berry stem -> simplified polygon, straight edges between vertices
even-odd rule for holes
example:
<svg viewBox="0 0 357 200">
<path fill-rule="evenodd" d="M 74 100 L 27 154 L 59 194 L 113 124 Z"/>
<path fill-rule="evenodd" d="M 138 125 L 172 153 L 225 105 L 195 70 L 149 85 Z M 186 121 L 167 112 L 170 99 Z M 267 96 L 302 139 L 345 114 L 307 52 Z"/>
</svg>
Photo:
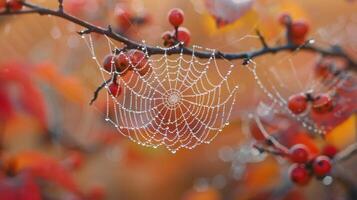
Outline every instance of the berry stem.
<svg viewBox="0 0 357 200">
<path fill-rule="evenodd" d="M 291 44 L 293 44 L 292 37 L 292 20 L 290 16 L 289 16 L 287 21 L 285 25 L 286 29 L 286 34 L 287 44 L 293 45 Z"/>
<path fill-rule="evenodd" d="M 174 28 L 175 32 L 174 37 L 175 35 L 175 41 L 177 44 L 178 40 L 178 28 L 180 27 L 177 26 Z"/>
</svg>

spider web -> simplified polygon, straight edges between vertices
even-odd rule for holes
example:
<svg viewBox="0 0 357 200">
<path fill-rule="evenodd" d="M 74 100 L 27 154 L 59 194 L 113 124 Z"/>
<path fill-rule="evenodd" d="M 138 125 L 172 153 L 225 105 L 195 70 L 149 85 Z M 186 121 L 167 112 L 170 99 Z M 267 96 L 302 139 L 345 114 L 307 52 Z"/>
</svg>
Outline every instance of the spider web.
<svg viewBox="0 0 357 200">
<path fill-rule="evenodd" d="M 235 66 L 231 62 L 226 66 L 218 66 L 215 56 L 215 49 L 204 49 L 212 54 L 208 59 L 198 59 L 194 52 L 203 47 L 193 46 L 192 56 L 185 56 L 182 52 L 177 56 L 168 56 L 167 51 L 178 46 L 167 48 L 161 48 L 165 53 L 159 56 L 149 56 L 146 47 L 139 49 L 144 52 L 148 61 L 145 65 L 149 66 L 149 72 L 140 75 L 140 70 L 144 70 L 147 66 L 137 69 L 129 58 L 129 64 L 133 71 L 111 72 L 104 70 L 97 57 L 92 36 L 83 36 L 99 69 L 104 82 L 117 73 L 117 81 L 122 88 L 121 96 L 115 97 L 107 91 L 106 98 L 106 121 L 110 122 L 120 133 L 139 144 L 155 148 L 162 145 L 173 153 L 182 148 L 191 149 L 202 143 L 210 143 L 224 127 L 228 125 L 233 105 L 235 104 L 238 85 L 232 85 L 227 82 L 231 77 L 231 73 Z M 114 53 L 117 46 L 107 37 L 109 51 Z M 109 82 L 104 88 L 109 91 Z M 207 73 L 215 73 L 214 78 Z M 114 64 L 112 60 L 112 70 Z"/>
<path fill-rule="evenodd" d="M 314 73 L 311 70 L 306 80 L 301 80 L 302 76 L 305 72 L 298 74 L 298 71 L 293 61 L 294 57 L 300 52 L 299 48 L 290 55 L 282 58 L 277 62 L 279 63 L 288 62 L 283 64 L 285 65 L 289 72 L 280 73 L 275 67 L 271 66 L 267 67 L 263 75 L 257 73 L 257 63 L 251 59 L 247 68 L 252 74 L 258 86 L 261 90 L 269 99 L 268 101 L 261 101 L 257 107 L 255 113 L 259 116 L 265 116 L 273 113 L 278 114 L 283 114 L 289 116 L 301 124 L 301 126 L 307 129 L 309 134 L 314 136 L 318 135 L 323 136 L 332 128 L 316 123 L 312 117 L 311 112 L 311 104 L 303 114 L 293 114 L 288 108 L 288 96 L 284 95 L 284 91 L 289 94 L 306 93 L 310 92 L 315 93 L 328 93 L 333 96 L 336 92 L 336 89 L 343 89 L 353 78 L 352 74 L 347 72 L 341 73 L 333 77 L 327 79 L 314 77 Z M 334 117 L 341 118 L 337 115 L 341 112 L 346 112 L 347 105 L 343 105 L 338 108 L 339 109 L 334 111 L 336 116 Z M 287 82 L 293 82 L 298 86 L 298 90 L 292 91 L 291 86 Z M 316 58 L 312 59 L 312 63 L 305 63 L 305 65 L 313 69 L 311 66 L 315 65 L 316 61 Z M 290 74 L 289 78 L 284 78 L 286 74 Z M 311 39 L 309 42 L 313 43 L 317 41 Z M 347 102 L 352 99 L 347 98 Z"/>
<path fill-rule="evenodd" d="M 322 135 L 326 133 L 325 127 L 317 125 L 307 114 L 295 115 L 288 109 L 287 102 L 288 97 L 281 92 L 289 88 L 281 79 L 285 74 L 279 74 L 274 67 L 259 63 L 259 67 L 268 68 L 263 75 L 257 73 L 258 64 L 252 60 L 246 65 L 238 65 L 224 59 L 219 59 L 225 61 L 223 65 L 217 62 L 214 50 L 193 45 L 192 55 L 184 55 L 181 51 L 180 55 L 167 55 L 169 50 L 178 46 L 167 48 L 156 46 L 164 51 L 163 55 L 149 55 L 145 46 L 140 50 L 144 52 L 148 61 L 144 67 L 137 69 L 131 62 L 129 68 L 133 68 L 133 71 L 124 71 L 119 73 L 113 70 L 109 72 L 104 70 L 96 55 L 96 50 L 91 34 L 83 37 L 100 72 L 103 82 L 117 74 L 119 85 L 123 88 L 122 93 L 118 98 L 107 92 L 106 97 L 106 121 L 110 122 L 120 133 L 138 144 L 155 148 L 162 145 L 174 153 L 181 148 L 191 149 L 203 143 L 209 144 L 224 127 L 228 125 L 235 102 L 239 84 L 232 84 L 227 80 L 232 79 L 231 73 L 240 66 L 248 70 L 253 77 L 260 90 L 269 98 L 269 102 L 262 102 L 258 108 L 258 115 L 271 112 L 288 114 L 313 134 Z M 291 54 L 278 58 L 278 63 L 289 62 L 291 70 L 290 74 L 301 87 L 298 91 L 302 92 L 313 91 L 331 91 L 343 82 L 346 77 L 338 77 L 330 81 L 330 86 L 326 87 L 318 80 L 311 78 L 303 88 L 298 76 L 292 58 L 300 52 L 299 48 Z M 196 50 L 211 52 L 211 56 L 206 59 L 200 59 L 195 54 Z M 110 39 L 106 37 L 108 49 L 114 56 L 115 49 L 120 49 Z M 248 38 L 254 38 L 259 41 L 257 36 L 247 35 L 234 41 L 236 43 Z M 148 67 L 149 73 L 140 73 Z M 108 83 L 104 88 L 109 92 Z M 114 61 L 112 61 L 112 69 L 114 69 Z"/>
</svg>

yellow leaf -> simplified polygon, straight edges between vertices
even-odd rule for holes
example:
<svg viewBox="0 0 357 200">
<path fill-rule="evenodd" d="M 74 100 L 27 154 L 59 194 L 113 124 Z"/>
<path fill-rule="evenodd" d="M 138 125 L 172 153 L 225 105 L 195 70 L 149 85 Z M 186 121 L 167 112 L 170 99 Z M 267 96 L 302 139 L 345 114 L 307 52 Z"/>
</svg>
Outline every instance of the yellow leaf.
<svg viewBox="0 0 357 200">
<path fill-rule="evenodd" d="M 354 114 L 342 123 L 327 134 L 326 139 L 327 142 L 337 147 L 338 148 L 342 149 L 348 145 L 352 143 L 350 142 L 356 141 L 357 125 L 357 119 L 356 114 Z"/>
</svg>

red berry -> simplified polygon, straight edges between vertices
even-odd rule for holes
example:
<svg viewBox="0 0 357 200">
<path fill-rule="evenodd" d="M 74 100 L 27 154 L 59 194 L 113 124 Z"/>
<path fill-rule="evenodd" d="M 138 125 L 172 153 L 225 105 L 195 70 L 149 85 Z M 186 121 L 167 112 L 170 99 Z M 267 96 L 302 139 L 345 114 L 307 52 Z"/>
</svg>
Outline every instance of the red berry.
<svg viewBox="0 0 357 200">
<path fill-rule="evenodd" d="M 310 180 L 310 176 L 309 172 L 304 165 L 295 164 L 290 167 L 290 179 L 295 183 L 301 185 L 306 185 Z"/>
<path fill-rule="evenodd" d="M 291 16 L 287 13 L 281 13 L 278 17 L 278 22 L 282 25 L 287 25 L 291 20 Z"/>
<path fill-rule="evenodd" d="M 139 50 L 131 50 L 127 53 L 129 57 L 129 59 L 134 69 L 135 68 L 142 77 L 144 75 L 149 71 L 150 67 L 148 63 L 148 59 L 146 58 L 146 54 L 143 52 Z"/>
<path fill-rule="evenodd" d="M 161 37 L 164 41 L 164 46 L 169 47 L 174 45 L 175 44 L 174 33 L 175 32 L 167 31 L 163 33 Z"/>
<path fill-rule="evenodd" d="M 292 146 L 289 151 L 289 156 L 292 162 L 299 163 L 307 163 L 309 159 L 309 151 L 307 147 L 305 145 L 301 144 L 297 144 L 293 146 Z"/>
<path fill-rule="evenodd" d="M 118 97 L 121 93 L 121 88 L 118 83 L 113 82 L 113 84 L 112 82 L 109 86 L 109 90 L 110 94 L 111 94 L 115 97 Z"/>
<path fill-rule="evenodd" d="M 127 51 L 127 54 L 131 63 L 134 67 L 137 67 L 137 65 L 141 65 L 146 63 L 142 63 L 147 61 L 145 53 L 142 51 L 134 49 Z"/>
<path fill-rule="evenodd" d="M 168 19 L 171 24 L 175 27 L 178 27 L 183 23 L 184 19 L 184 13 L 181 9 L 175 8 L 173 9 L 171 9 L 168 14 Z"/>
<path fill-rule="evenodd" d="M 291 38 L 294 44 L 301 45 L 305 43 L 305 41 L 307 34 L 309 30 L 309 26 L 306 21 L 301 20 L 297 20 L 297 21 L 292 22 L 291 27 Z"/>
<path fill-rule="evenodd" d="M 121 53 L 117 56 L 116 56 L 115 60 L 116 66 L 117 71 L 123 74 L 125 74 L 129 69 L 128 70 L 129 64 L 129 60 L 128 56 L 123 53 Z"/>
<path fill-rule="evenodd" d="M 7 4 L 9 8 L 13 11 L 17 11 L 22 9 L 23 7 L 22 0 L 7 0 Z"/>
<path fill-rule="evenodd" d="M 173 32 L 169 31 L 165 31 L 161 36 L 162 39 L 164 40 L 168 40 L 172 38 L 173 36 Z"/>
<path fill-rule="evenodd" d="M 291 25 L 291 33 L 293 38 L 305 38 L 309 30 L 309 26 L 306 21 L 300 20 L 295 20 L 297 21 L 293 21 Z"/>
<path fill-rule="evenodd" d="M 293 37 L 292 40 L 293 43 L 297 45 L 303 45 L 304 44 L 306 40 L 305 41 L 305 37 Z"/>
<path fill-rule="evenodd" d="M 190 42 L 191 36 L 190 32 L 187 28 L 183 27 L 179 27 L 178 30 L 177 36 L 177 40 L 184 43 L 184 46 L 187 46 Z"/>
<path fill-rule="evenodd" d="M 335 146 L 331 145 L 327 145 L 323 148 L 322 153 L 322 154 L 328 156 L 329 158 L 333 158 L 338 152 L 338 150 Z"/>
<path fill-rule="evenodd" d="M 304 112 L 307 108 L 308 103 L 307 98 L 305 94 L 297 94 L 290 96 L 288 100 L 288 107 L 291 112 L 295 114 L 300 114 Z"/>
<path fill-rule="evenodd" d="M 320 177 L 326 176 L 331 170 L 332 166 L 331 164 L 331 160 L 326 156 L 319 156 L 314 160 L 313 164 L 313 168 L 314 174 Z"/>
<path fill-rule="evenodd" d="M 329 94 L 324 93 L 316 96 L 313 101 L 312 106 L 313 110 L 318 113 L 325 113 L 331 111 L 333 108 L 333 102 Z"/>
<path fill-rule="evenodd" d="M 110 72 L 115 71 L 115 70 L 117 66 L 116 60 L 114 55 L 109 54 L 109 55 L 106 56 L 103 61 L 103 67 L 106 71 Z"/>
<path fill-rule="evenodd" d="M 331 63 L 327 61 L 319 61 L 315 66 L 315 75 L 319 77 L 323 77 L 321 78 L 327 77 L 330 73 L 331 75 L 330 71 L 330 67 L 332 63 Z"/>
<path fill-rule="evenodd" d="M 127 32 L 131 25 L 132 16 L 130 12 L 118 5 L 119 6 L 116 6 L 114 14 L 116 21 L 117 25 L 119 28 L 121 32 Z"/>
</svg>

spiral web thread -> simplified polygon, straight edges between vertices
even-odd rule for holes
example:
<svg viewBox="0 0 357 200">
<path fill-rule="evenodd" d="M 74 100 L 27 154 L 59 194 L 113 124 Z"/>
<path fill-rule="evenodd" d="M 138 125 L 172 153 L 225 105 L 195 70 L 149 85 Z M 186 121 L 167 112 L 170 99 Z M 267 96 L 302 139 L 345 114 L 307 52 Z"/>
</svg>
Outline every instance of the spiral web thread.
<svg viewBox="0 0 357 200">
<path fill-rule="evenodd" d="M 146 48 L 140 49 L 145 53 L 148 60 L 146 64 L 150 66 L 148 74 L 139 72 L 147 66 L 137 69 L 129 59 L 130 68 L 135 69 L 130 72 L 108 72 L 104 70 L 97 58 L 93 41 L 90 34 L 84 38 L 99 69 L 104 82 L 115 73 L 117 73 L 117 79 L 123 90 L 119 97 L 115 97 L 107 91 L 106 121 L 110 122 L 122 134 L 138 144 L 155 148 L 161 145 L 165 146 L 173 153 L 182 148 L 191 149 L 202 143 L 210 143 L 224 127 L 228 125 L 232 108 L 235 103 L 238 86 L 232 86 L 227 82 L 235 65 L 229 62 L 229 66 L 218 66 L 213 49 L 205 49 L 213 54 L 209 59 L 200 59 L 195 56 L 195 51 L 202 48 L 194 45 L 192 56 L 186 56 L 181 53 L 173 58 L 165 53 L 171 48 L 177 48 L 177 46 L 162 49 L 166 52 L 159 56 L 149 56 Z M 107 38 L 109 50 L 113 52 L 116 47 L 111 40 Z M 216 75 L 214 80 L 208 75 L 208 70 Z M 104 87 L 109 91 L 108 87 L 109 83 Z"/>
</svg>

